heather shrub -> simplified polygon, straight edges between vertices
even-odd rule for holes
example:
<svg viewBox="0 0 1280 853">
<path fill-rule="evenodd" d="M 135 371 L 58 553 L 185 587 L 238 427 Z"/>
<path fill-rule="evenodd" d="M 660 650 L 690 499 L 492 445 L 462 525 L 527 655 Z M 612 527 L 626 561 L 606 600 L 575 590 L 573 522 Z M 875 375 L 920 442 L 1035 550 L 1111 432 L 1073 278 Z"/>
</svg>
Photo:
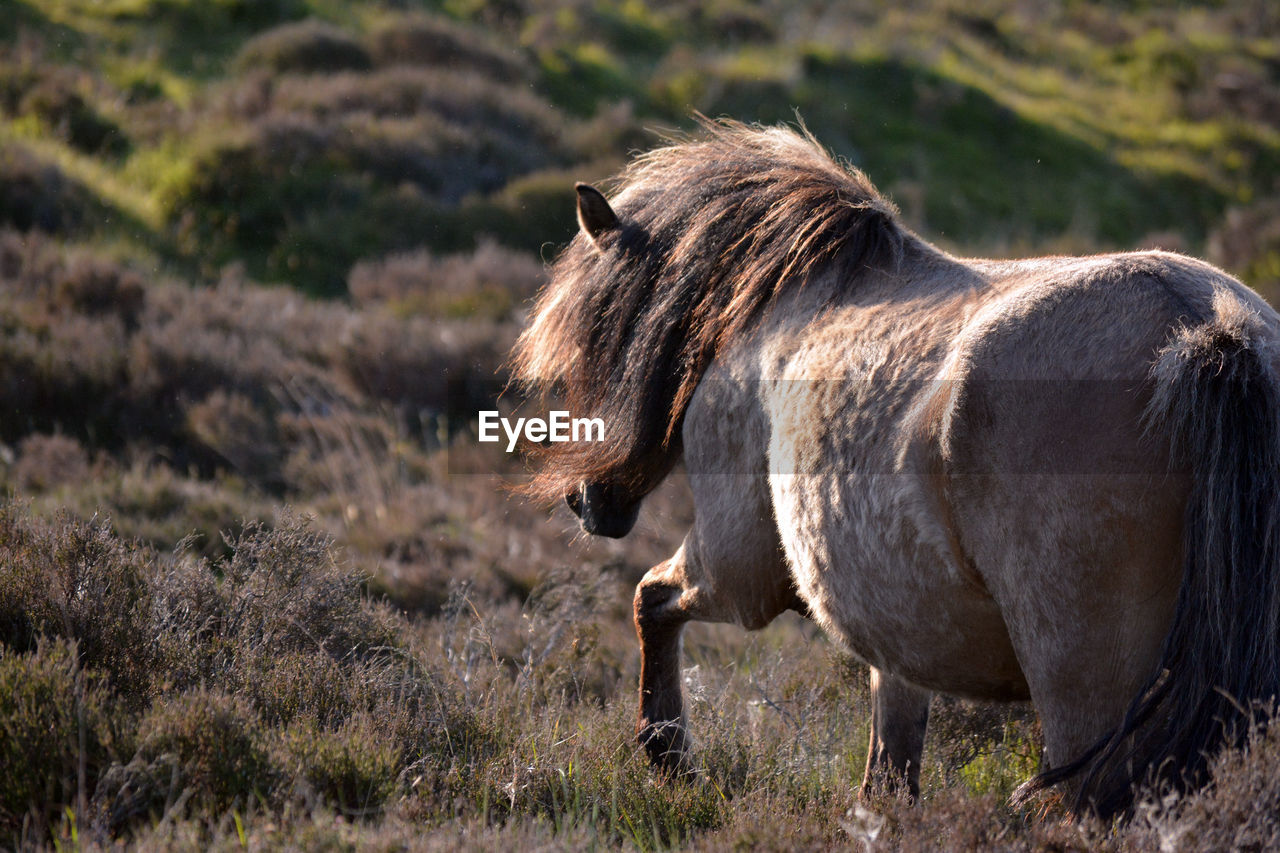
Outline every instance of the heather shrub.
<svg viewBox="0 0 1280 853">
<path fill-rule="evenodd" d="M 85 223 L 90 205 L 89 194 L 82 185 L 67 176 L 55 165 L 44 162 L 20 144 L 6 141 L 0 144 L 0 225 L 24 231 L 36 229 L 50 233 L 61 233 L 75 230 Z"/>
<path fill-rule="evenodd" d="M 282 451 L 271 410 L 255 403 L 243 394 L 216 389 L 203 400 L 186 408 L 187 427 L 194 440 L 217 454 L 236 472 L 251 482 L 270 487 L 281 484 L 280 470 Z"/>
<path fill-rule="evenodd" d="M 0 228 L 0 282 L 7 292 L 28 296 L 43 291 L 51 277 L 59 273 L 63 259 L 51 240 L 46 235 L 27 233 L 10 227 Z M 0 152 L 9 150 L 0 147 Z"/>
<path fill-rule="evenodd" d="M 94 406 L 86 410 L 85 401 L 110 401 L 115 397 L 124 375 L 127 334 L 119 318 L 47 313 L 44 305 L 10 305 L 0 308 L 0 313 L 7 321 L 0 342 L 0 393 L 18 417 L 7 420 L 3 430 L 7 432 L 54 428 L 58 423 L 74 424 L 78 419 L 88 419 L 101 429 L 102 435 L 111 435 L 118 424 L 102 416 L 108 413 Z"/>
<path fill-rule="evenodd" d="M 465 244 L 465 236 L 441 225 L 448 214 L 444 206 L 434 200 L 416 184 L 405 182 L 393 188 L 378 188 L 349 206 L 316 211 L 299 220 L 290 221 L 280 233 L 279 242 L 266 254 L 265 265 L 268 275 L 286 276 L 314 296 L 337 297 L 343 294 L 348 269 L 362 257 L 404 250 L 422 244 L 424 236 L 447 245 Z"/>
<path fill-rule="evenodd" d="M 263 721 L 273 726 L 290 725 L 301 719 L 308 725 L 329 728 L 340 725 L 358 711 L 367 710 L 375 679 L 363 666 L 316 649 L 278 651 L 267 647 L 255 647 L 242 651 L 236 659 L 237 669 L 227 679 L 227 687 L 248 700 Z"/>
<path fill-rule="evenodd" d="M 91 4 L 91 7 L 107 6 L 102 13 L 121 22 L 140 24 L 142 31 L 164 35 L 164 42 L 159 46 L 165 48 L 172 62 L 190 62 L 194 53 L 197 58 L 210 54 L 221 60 L 227 41 L 239 42 L 255 31 L 304 17 L 309 12 L 307 0 L 174 0 L 135 0 L 135 2 L 108 4 Z M 221 37 L 210 44 L 204 41 L 212 36 Z"/>
<path fill-rule="evenodd" d="M 43 237 L 6 232 L 0 239 L 0 339 L 0 405 L 13 414 L 0 421 L 0 440 L 16 441 L 29 432 L 74 431 L 78 436 L 92 430 L 107 441 L 119 431 L 118 411 L 113 405 L 122 379 L 128 334 L 121 313 L 130 311 L 126 300 L 118 313 L 84 314 L 69 303 L 91 297 L 98 283 L 88 287 L 83 270 L 67 275 L 67 268 L 48 248 Z M 126 292 L 129 286 L 117 280 L 116 292 Z"/>
<path fill-rule="evenodd" d="M 262 68 L 275 73 L 300 72 L 332 72 L 344 70 L 365 70 L 371 66 L 370 56 L 359 40 L 339 28 L 315 19 L 310 19 L 299 22 L 283 24 L 254 36 L 245 42 L 236 57 L 235 64 L 240 70 Z"/>
<path fill-rule="evenodd" d="M 490 239 L 483 239 L 473 252 L 438 256 L 424 250 L 391 255 L 376 261 L 362 261 L 353 267 L 348 278 L 348 289 L 354 301 L 363 308 L 382 302 L 399 315 L 422 314 L 438 317 L 472 317 L 499 320 L 512 319 L 545 281 L 544 267 L 529 255 L 501 247 Z"/>
<path fill-rule="evenodd" d="M 213 683 L 220 673 L 225 673 L 228 662 L 229 645 L 223 639 L 227 617 L 226 594 L 215 569 L 208 559 L 197 554 L 189 545 L 176 554 L 174 560 L 157 563 L 151 575 L 152 607 L 152 630 L 156 639 L 158 668 L 157 675 L 166 691 L 182 691 Z"/>
<path fill-rule="evenodd" d="M 947 786 L 964 786 L 977 795 L 991 794 L 1007 798 L 1015 787 L 1038 770 L 1041 736 L 1034 711 L 1028 703 L 992 703 L 970 702 L 938 695 L 934 700 L 929 723 L 927 748 L 940 768 L 945 768 L 944 781 Z"/>
<path fill-rule="evenodd" d="M 156 824 L 179 815 L 196 790 L 187 786 L 177 753 L 167 752 L 150 761 L 137 755 L 123 764 L 123 759 L 113 762 L 99 774 L 88 806 L 93 830 L 102 836 L 123 834 L 139 825 Z"/>
<path fill-rule="evenodd" d="M 257 79 L 245 83 L 253 92 L 232 91 L 222 103 L 228 119 L 240 125 L 236 133 L 214 132 L 185 169 L 167 184 L 162 202 L 179 241 L 192 255 L 219 260 L 245 259 L 256 274 L 290 281 L 319 294 L 340 293 L 350 267 L 361 258 L 426 245 L 457 249 L 475 241 L 473 233 L 444 221 L 464 198 L 498 191 L 514 177 L 568 161 L 560 114 L 533 93 L 454 69 L 395 66 L 367 74 L 338 73 L 320 79 L 288 76 L 266 87 Z"/>
<path fill-rule="evenodd" d="M 319 375 L 326 343 L 347 316 L 341 307 L 306 303 L 299 294 L 283 289 L 252 288 L 231 277 L 213 288 L 195 289 L 180 286 L 152 288 L 148 294 L 147 308 L 137 332 L 130 340 L 129 357 L 130 392 L 141 399 L 157 401 L 160 411 L 181 412 L 185 405 L 205 398 L 214 389 L 237 392 L 261 404 L 272 398 L 278 385 Z"/>
<path fill-rule="evenodd" d="M 141 540 L 161 550 L 170 551 L 182 545 L 194 552 L 211 558 L 229 554 L 229 546 L 222 536 L 224 532 L 236 533 L 248 522 L 269 523 L 272 517 L 271 508 L 263 499 L 233 481 L 206 480 L 175 472 L 173 468 L 156 460 L 138 459 L 124 467 L 106 466 L 98 468 L 90 482 L 75 490 L 66 489 L 44 499 L 41 504 L 47 509 L 52 498 L 82 517 L 99 516 L 108 520 L 112 532 L 127 540 Z"/>
<path fill-rule="evenodd" d="M 367 817 L 399 789 L 403 768 L 427 755 L 434 766 L 431 744 L 488 740 L 484 727 L 439 678 L 404 647 L 410 636 L 405 621 L 364 598 L 360 580 L 337 562 L 329 539 L 293 518 L 273 530 L 255 525 L 231 540 L 232 556 L 211 564 L 183 547 L 170 559 L 119 541 L 103 525 L 33 520 L 10 502 L 0 512 L 0 753 L 8 772 L 0 782 L 0 830 L 14 831 L 33 816 L 35 836 L 57 818 L 59 808 L 81 796 L 91 809 L 79 815 L 103 832 L 120 833 L 141 819 L 300 803 L 306 809 L 332 806 Z M 83 786 L 76 779 L 82 757 L 86 772 Z"/>
<path fill-rule="evenodd" d="M 314 649 L 340 658 L 390 644 L 389 626 L 364 606 L 360 593 L 360 578 L 344 571 L 335 561 L 330 538 L 295 522 L 274 531 L 252 524 L 232 544 L 233 556 L 219 567 L 229 584 L 228 629 L 252 640 L 252 644 L 276 651 Z"/>
<path fill-rule="evenodd" d="M 555 168 L 537 171 L 512 180 L 499 192 L 465 205 L 462 210 L 467 226 L 476 234 L 501 235 L 506 244 L 533 254 L 541 250 L 553 253 L 555 247 L 566 244 L 576 232 L 577 224 L 574 217 L 573 186 L 580 176 L 579 171 Z"/>
<path fill-rule="evenodd" d="M 623 62 L 595 41 L 547 48 L 537 52 L 541 85 L 551 101 L 576 116 L 585 117 L 592 115 L 606 102 L 616 102 L 628 99 L 639 100 L 642 93 L 639 79 L 629 74 Z"/>
<path fill-rule="evenodd" d="M 523 136 L 527 145 L 553 147 L 563 131 L 564 115 L 527 88 L 512 88 L 465 71 L 447 68 L 400 66 L 380 69 L 368 74 L 339 74 L 320 79 L 284 77 L 272 95 L 271 106 L 277 111 L 305 114 L 321 118 L 353 113 L 379 117 L 438 116 L 441 120 L 476 131 L 483 136 Z"/>
<path fill-rule="evenodd" d="M 92 316 L 114 315 L 119 317 L 127 329 L 135 327 L 146 300 L 146 288 L 142 276 L 134 270 L 96 254 L 88 253 L 76 253 L 46 283 L 53 291 L 46 297 L 53 306 L 60 310 Z"/>
<path fill-rule="evenodd" d="M 377 812 L 399 787 L 397 776 L 401 763 L 396 744 L 388 737 L 384 722 L 365 714 L 346 720 L 338 729 L 328 730 L 309 724 L 295 725 L 285 731 L 278 748 L 281 754 L 280 762 L 290 769 L 297 781 L 294 795 L 306 801 L 320 800 L 337 808 L 342 812 L 367 817 Z"/>
<path fill-rule="evenodd" d="M 129 141 L 117 125 L 99 114 L 79 90 L 78 75 L 67 73 L 44 74 L 27 90 L 18 106 L 18 112 L 36 116 L 49 127 L 52 133 L 73 147 L 84 152 L 120 156 L 129 152 Z"/>
<path fill-rule="evenodd" d="M 6 840 L 15 838 L 27 819 L 43 823 L 57 819 L 64 807 L 76 805 L 77 799 L 92 792 L 82 787 L 79 774 L 83 768 L 86 783 L 91 786 L 100 770 L 109 762 L 117 746 L 109 696 L 96 678 L 79 666 L 75 642 L 63 640 L 42 640 L 33 648 L 24 652 L 0 642 L 0 768 L 0 832 Z"/>
<path fill-rule="evenodd" d="M 258 799 L 271 797 L 277 783 L 277 771 L 272 765 L 264 742 L 266 737 L 247 702 L 214 690 L 196 689 L 158 700 L 141 719 L 137 730 L 138 758 L 145 762 L 160 762 L 170 755 L 184 793 L 194 805 L 219 813 L 238 804 L 243 808 Z"/>
<path fill-rule="evenodd" d="M 1090 824 L 1075 824 L 1047 810 L 1038 820 L 1031 814 L 1010 809 L 1003 798 L 992 794 L 976 795 L 953 787 L 939 791 L 924 804 L 915 805 L 899 800 L 875 804 L 872 810 L 861 812 L 851 808 L 853 820 L 847 821 L 849 834 L 865 843 L 878 840 L 872 830 L 879 828 L 878 839 L 887 847 L 909 853 L 922 853 L 944 849 L 950 851 L 1065 851 L 1076 853 L 1115 849 L 1102 832 Z"/>
<path fill-rule="evenodd" d="M 17 116 L 24 96 L 41 78 L 43 69 L 35 63 L 12 58 L 6 55 L 0 55 L 0 111 L 9 116 Z"/>
<path fill-rule="evenodd" d="M 361 322 L 349 324 L 345 334 L 334 343 L 333 371 L 352 388 L 371 397 L 396 403 L 414 413 L 418 420 L 428 414 L 472 411 L 492 400 L 501 385 L 499 370 L 502 354 L 514 339 L 513 327 L 477 321 L 447 323 L 420 317 L 400 319 L 383 310 L 362 313 Z"/>
<path fill-rule="evenodd" d="M 768 43 L 777 37 L 777 23 L 765 10 L 754 4 L 737 0 L 721 0 L 711 3 L 694 5 L 689 11 L 689 24 L 702 38 L 734 44 Z"/>
<path fill-rule="evenodd" d="M 361 579 L 337 563 L 328 538 L 297 519 L 286 518 L 275 528 L 253 521 L 238 534 L 226 534 L 230 555 L 213 564 L 188 555 L 152 577 L 159 653 L 168 670 L 165 676 L 173 685 L 215 685 L 236 694 L 265 695 L 277 689 L 289 694 L 289 678 L 258 683 L 258 672 L 271 667 L 283 673 L 291 666 L 309 667 L 316 656 L 349 662 L 343 668 L 394 642 L 391 624 L 383 613 L 369 607 L 361 595 Z M 322 676 L 328 666 L 315 666 L 313 675 Z M 270 718 L 287 719 L 293 715 L 276 712 Z M 311 710 L 302 702 L 294 712 Z M 316 691 L 307 695 L 324 698 Z"/>
<path fill-rule="evenodd" d="M 19 444 L 16 459 L 8 478 L 20 491 L 29 492 L 43 491 L 66 485 L 80 485 L 89 473 L 89 457 L 82 445 L 74 438 L 57 433 L 53 434 L 33 433 L 23 438 Z"/>
<path fill-rule="evenodd" d="M 18 415 L 0 423 L 0 441 L 19 443 L 28 433 L 59 433 L 77 441 L 96 459 L 101 450 L 118 456 L 133 447 L 117 471 L 108 467 L 65 500 L 91 514 L 90 500 L 101 500 L 123 534 L 142 535 L 169 548 L 194 529 L 205 533 L 201 547 L 218 548 L 217 530 L 235 525 L 238 501 L 246 515 L 261 515 L 245 488 L 278 492 L 291 481 L 284 471 L 288 458 L 315 444 L 310 427 L 344 411 L 366 419 L 376 433 L 384 422 L 400 435 L 385 447 L 402 446 L 404 437 L 430 447 L 437 444 L 436 421 L 448 411 L 486 404 L 498 392 L 498 362 L 515 329 L 478 321 L 399 317 L 384 308 L 359 312 L 340 304 L 309 302 L 291 290 L 250 287 L 232 273 L 214 287 L 195 289 L 168 282 L 146 286 L 132 269 L 88 253 L 62 254 L 42 239 L 8 233 L 0 241 L 0 314 L 0 402 Z M 457 299 L 472 303 L 492 298 L 492 313 L 505 315 L 532 290 L 536 266 L 496 246 L 486 246 L 471 256 L 439 262 Z M 17 475 L 32 489 L 41 484 L 34 454 Z M 412 454 L 398 453 L 399 465 Z M 152 464 L 158 452 L 165 465 Z"/>
<path fill-rule="evenodd" d="M 466 27 L 440 17 L 417 14 L 391 17 L 374 29 L 370 38 L 373 57 L 379 65 L 410 64 L 464 70 L 514 84 L 527 79 L 531 70 L 525 58 L 478 30 Z"/>
<path fill-rule="evenodd" d="M 1257 725 L 1242 748 L 1221 752 L 1212 763 L 1212 782 L 1207 788 L 1181 796 L 1150 794 L 1137 806 L 1137 818 L 1127 834 L 1127 849 L 1157 849 L 1270 850 L 1280 848 L 1280 775 L 1275 771 L 1280 764 L 1280 728 L 1274 724 L 1274 716 L 1268 715 L 1271 725 Z"/>
<path fill-rule="evenodd" d="M 22 517 L 17 504 L 11 502 L 0 508 L 0 627 L 0 642 L 19 652 L 36 648 L 41 637 L 52 636 L 76 643 L 80 662 L 105 674 L 114 688 L 127 692 L 140 692 L 150 680 L 153 651 L 146 641 L 151 601 L 145 576 L 146 554 L 116 539 L 105 523 L 85 523 L 63 516 L 46 525 Z"/>
</svg>

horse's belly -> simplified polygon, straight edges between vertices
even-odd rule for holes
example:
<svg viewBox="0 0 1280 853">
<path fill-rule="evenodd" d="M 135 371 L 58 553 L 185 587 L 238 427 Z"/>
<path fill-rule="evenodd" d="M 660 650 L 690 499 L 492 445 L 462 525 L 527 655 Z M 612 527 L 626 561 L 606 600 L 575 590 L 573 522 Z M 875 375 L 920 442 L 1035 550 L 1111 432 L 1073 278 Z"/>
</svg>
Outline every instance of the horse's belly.
<svg viewBox="0 0 1280 853">
<path fill-rule="evenodd" d="M 979 581 L 954 562 L 929 527 L 912 495 L 921 484 L 907 474 L 879 474 L 836 482 L 820 477 L 776 477 L 773 490 L 780 531 L 799 592 L 825 630 L 867 663 L 929 689 L 974 699 L 1012 700 L 1028 698 L 1028 690 L 998 607 Z"/>
</svg>

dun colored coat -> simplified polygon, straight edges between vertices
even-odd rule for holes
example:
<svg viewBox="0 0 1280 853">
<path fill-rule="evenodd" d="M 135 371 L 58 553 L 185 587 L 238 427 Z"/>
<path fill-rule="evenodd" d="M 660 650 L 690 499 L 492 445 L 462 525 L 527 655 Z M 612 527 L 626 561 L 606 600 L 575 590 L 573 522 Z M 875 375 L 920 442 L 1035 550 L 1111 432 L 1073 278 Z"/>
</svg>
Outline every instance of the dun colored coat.
<svg viewBox="0 0 1280 853">
<path fill-rule="evenodd" d="M 515 353 L 519 380 L 559 392 L 573 415 L 604 418 L 605 442 L 552 445 L 530 490 L 540 498 L 567 498 L 588 532 L 620 537 L 631 529 L 641 501 L 684 456 L 697 516 L 678 552 L 644 576 L 633 602 L 642 655 L 638 738 L 660 766 L 678 765 L 688 747 L 680 678 L 680 631 L 689 620 L 732 622 L 756 630 L 790 607 L 802 611 L 872 667 L 873 717 L 867 780 L 903 778 L 916 791 L 930 693 L 1034 703 L 1043 724 L 1046 768 L 1026 789 L 1066 782 L 1077 809 L 1111 815 L 1131 807 L 1136 784 L 1198 784 L 1213 751 L 1240 737 L 1257 707 L 1272 702 L 1280 686 L 1280 353 L 1280 317 L 1241 282 L 1197 260 L 1162 252 L 996 261 L 953 258 L 911 233 L 863 175 L 835 163 L 807 134 L 707 122 L 702 138 L 643 154 L 620 176 L 612 202 L 592 186 L 578 185 L 580 233 L 560 258 Z"/>
</svg>

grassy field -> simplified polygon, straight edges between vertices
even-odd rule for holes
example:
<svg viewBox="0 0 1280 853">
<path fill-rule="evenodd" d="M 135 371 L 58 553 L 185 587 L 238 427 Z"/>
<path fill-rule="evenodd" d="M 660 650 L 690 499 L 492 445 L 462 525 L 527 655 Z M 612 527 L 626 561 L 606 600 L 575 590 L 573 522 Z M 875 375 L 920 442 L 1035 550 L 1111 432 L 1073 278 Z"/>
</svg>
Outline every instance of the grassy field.
<svg viewBox="0 0 1280 853">
<path fill-rule="evenodd" d="M 666 133 L 691 129 L 693 110 L 751 121 L 803 121 L 832 151 L 868 172 L 920 233 L 959 253 L 1005 255 L 1159 246 L 1203 255 L 1280 300 L 1280 9 L 1265 0 L 1205 4 L 1028 0 L 813 3 L 741 0 L 553 4 L 544 0 L 0 0 L 0 485 L 0 847 L 513 849 L 575 847 L 739 849 L 1270 849 L 1280 843 L 1280 731 L 1220 759 L 1212 788 L 1177 801 L 1147 803 L 1127 825 L 1070 825 L 1051 799 L 1014 810 L 1007 794 L 1039 767 L 1039 729 L 1030 709 L 935 700 L 920 802 L 857 802 L 870 716 L 865 672 L 798 617 L 753 634 L 700 624 L 688 629 L 684 678 L 698 751 L 688 778 L 661 782 L 631 741 L 638 662 L 629 604 L 639 575 L 674 551 L 693 514 L 678 474 L 648 501 L 635 534 L 622 541 L 585 542 L 565 511 L 533 507 L 508 493 L 520 465 L 471 441 L 456 414 L 499 405 L 504 361 L 550 258 L 573 233 L 573 181 L 603 179 Z"/>
</svg>

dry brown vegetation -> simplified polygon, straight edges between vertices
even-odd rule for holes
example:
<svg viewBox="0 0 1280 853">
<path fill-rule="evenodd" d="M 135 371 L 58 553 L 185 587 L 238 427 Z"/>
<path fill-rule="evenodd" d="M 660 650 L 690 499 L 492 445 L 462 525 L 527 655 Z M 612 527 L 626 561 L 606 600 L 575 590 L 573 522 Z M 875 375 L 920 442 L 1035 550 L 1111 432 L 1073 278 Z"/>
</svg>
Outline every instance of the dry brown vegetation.
<svg viewBox="0 0 1280 853">
<path fill-rule="evenodd" d="M 0 510 L 0 715 L 4 766 L 22 768 L 0 781 L 0 833 L 16 845 L 121 840 L 140 846 L 336 845 L 482 848 L 499 844 L 797 849 L 858 843 L 907 849 L 1146 849 L 1169 838 L 1270 839 L 1279 802 L 1273 733 L 1222 759 L 1216 787 L 1186 800 L 1144 806 L 1135 822 L 1110 828 L 1067 823 L 1052 802 L 1014 811 L 1006 797 L 1038 764 L 1038 731 L 1029 709 L 937 701 L 927 753 L 924 803 L 856 802 L 869 714 L 864 672 L 800 619 L 787 617 L 756 637 L 709 625 L 690 628 L 685 679 L 699 748 L 693 773 L 673 782 L 655 778 L 630 738 L 637 667 L 628 601 L 638 575 L 673 549 L 692 512 L 678 476 L 650 500 L 638 530 L 626 543 L 577 542 L 570 519 L 507 497 L 495 471 L 520 472 L 449 431 L 447 389 L 429 382 L 432 364 L 473 380 L 482 395 L 515 326 L 505 311 L 487 321 L 433 319 L 404 310 L 421 286 L 404 284 L 406 267 L 444 278 L 450 299 L 493 285 L 486 272 L 504 253 L 491 246 L 456 258 L 418 254 L 364 270 L 360 311 L 230 279 L 198 291 L 176 282 L 143 286 L 129 266 L 31 234 L 0 235 L 0 283 L 8 313 L 3 406 L 28 418 L 7 423 L 3 476 L 24 497 Z"/>
<path fill-rule="evenodd" d="M 1279 284 L 1277 96 L 1280 19 L 1265 1 L 1195 11 L 1161 4 L 1039 2 L 796 5 L 753 0 L 695 3 L 406 2 L 290 0 L 0 0 L 0 488 L 0 848 L 595 848 L 1009 850 L 1269 849 L 1280 845 L 1280 741 L 1274 729 L 1218 760 L 1210 788 L 1179 800 L 1148 799 L 1128 824 L 1069 824 L 1052 800 L 1013 810 L 1007 795 L 1039 765 L 1038 729 L 1031 709 L 935 700 L 921 803 L 857 802 L 869 717 L 865 669 L 830 646 L 813 626 L 789 615 L 757 635 L 705 624 L 688 629 L 684 674 L 697 750 L 692 772 L 674 781 L 656 778 L 631 740 L 638 663 L 629 605 L 639 574 L 674 550 L 693 513 L 679 473 L 647 502 L 637 530 L 623 542 L 586 542 L 564 510 L 535 507 L 509 494 L 522 465 L 469 439 L 466 421 L 478 408 L 517 406 L 502 367 L 548 259 L 573 228 L 572 181 L 602 178 L 658 137 L 645 128 L 688 125 L 689 109 L 776 122 L 802 114 L 819 137 L 869 172 L 926 235 L 973 251 L 1082 250 L 1151 242 L 1208 255 L 1273 297 Z"/>
</svg>

